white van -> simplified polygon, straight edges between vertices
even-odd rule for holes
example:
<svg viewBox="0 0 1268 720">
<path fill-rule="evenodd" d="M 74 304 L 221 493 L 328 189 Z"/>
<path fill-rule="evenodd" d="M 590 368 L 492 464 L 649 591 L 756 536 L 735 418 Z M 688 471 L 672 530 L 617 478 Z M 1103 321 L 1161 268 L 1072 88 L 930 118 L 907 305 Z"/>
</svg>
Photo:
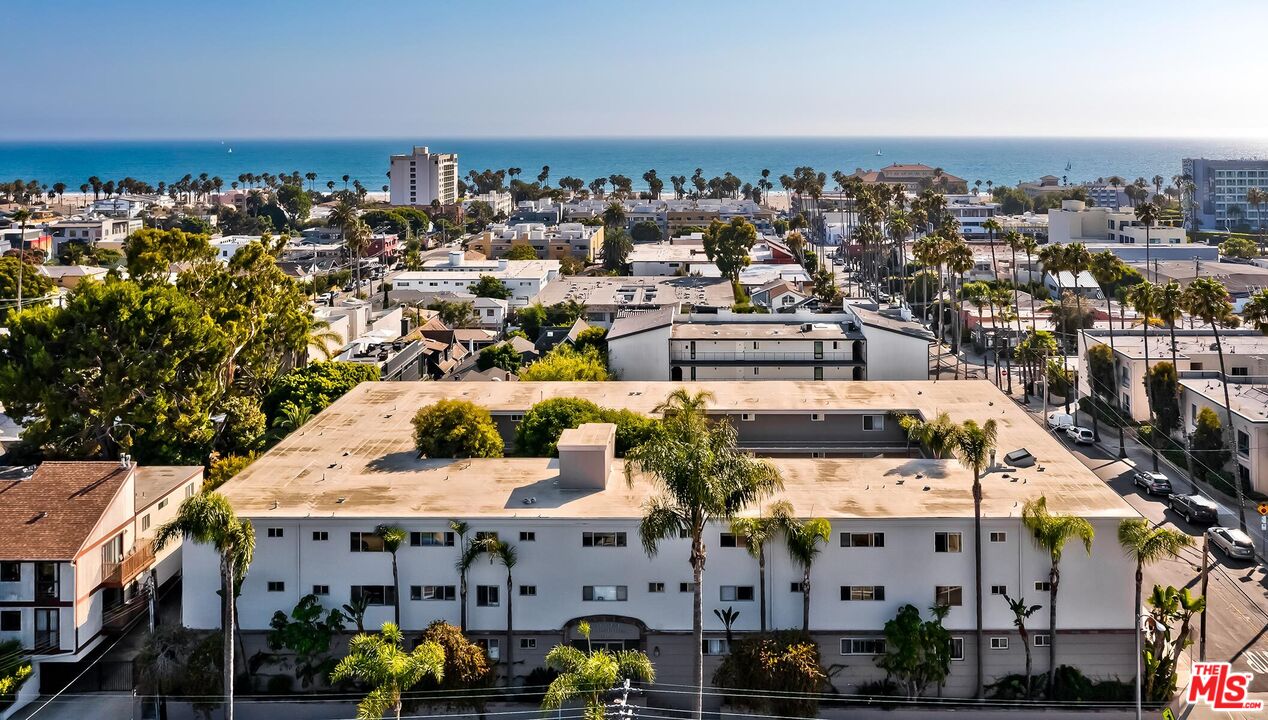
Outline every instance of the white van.
<svg viewBox="0 0 1268 720">
<path fill-rule="evenodd" d="M 1050 430 L 1056 432 L 1060 432 L 1074 425 L 1074 415 L 1060 412 L 1053 412 L 1048 414 L 1047 419 L 1047 424 Z"/>
</svg>

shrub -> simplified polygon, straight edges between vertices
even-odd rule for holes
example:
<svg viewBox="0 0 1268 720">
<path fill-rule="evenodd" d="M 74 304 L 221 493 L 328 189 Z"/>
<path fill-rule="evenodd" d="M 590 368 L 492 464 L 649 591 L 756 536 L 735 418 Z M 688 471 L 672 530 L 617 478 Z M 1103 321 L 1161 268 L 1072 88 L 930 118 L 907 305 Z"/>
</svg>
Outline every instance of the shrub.
<svg viewBox="0 0 1268 720">
<path fill-rule="evenodd" d="M 412 421 L 416 446 L 422 455 L 431 458 L 476 458 L 501 457 L 503 452 L 503 442 L 489 412 L 485 409 L 468 401 L 442 400 L 418 410 Z"/>
<path fill-rule="evenodd" d="M 438 620 L 431 623 L 423 633 L 421 642 L 437 642 L 444 650 L 445 663 L 442 680 L 438 681 L 429 676 L 413 688 L 427 694 L 417 697 L 428 697 L 428 702 L 453 707 L 463 707 L 482 711 L 486 698 L 479 693 L 465 693 L 459 691 L 486 688 L 493 684 L 495 673 L 484 650 L 464 636 L 459 627 Z"/>
<path fill-rule="evenodd" d="M 247 467 L 257 456 L 254 452 L 245 456 L 231 455 L 218 458 L 211 465 L 204 480 L 202 490 L 208 492 L 215 490 Z"/>
<path fill-rule="evenodd" d="M 520 375 L 521 381 L 607 381 L 611 378 L 602 355 L 595 347 L 587 347 L 579 352 L 565 344 L 561 344 L 548 353 L 544 357 L 524 368 Z"/>
<path fill-rule="evenodd" d="M 516 428 L 515 453 L 524 456 L 556 456 L 558 438 L 565 429 L 574 428 L 586 423 L 612 423 L 616 425 L 615 452 L 618 456 L 623 456 L 631 449 L 643 444 L 653 438 L 660 428 L 659 421 L 632 411 L 601 408 L 589 400 L 574 398 L 552 398 L 535 404 L 530 408 Z"/>
<path fill-rule="evenodd" d="M 779 716 L 813 717 L 817 714 L 818 700 L 814 695 L 823 692 L 828 687 L 827 674 L 820 662 L 818 646 L 808 635 L 795 631 L 785 631 L 737 640 L 714 674 L 713 683 L 716 687 L 758 691 L 746 696 L 727 696 L 726 702 L 734 706 Z M 764 693 L 790 693 L 786 696 L 765 696 Z M 806 693 L 802 698 L 791 693 Z"/>
<path fill-rule="evenodd" d="M 307 407 L 315 414 L 362 382 L 380 380 L 378 367 L 361 363 L 332 361 L 328 362 L 316 362 L 283 375 L 265 398 L 262 408 L 271 420 L 277 417 L 277 408 L 288 400 L 298 407 Z"/>
</svg>

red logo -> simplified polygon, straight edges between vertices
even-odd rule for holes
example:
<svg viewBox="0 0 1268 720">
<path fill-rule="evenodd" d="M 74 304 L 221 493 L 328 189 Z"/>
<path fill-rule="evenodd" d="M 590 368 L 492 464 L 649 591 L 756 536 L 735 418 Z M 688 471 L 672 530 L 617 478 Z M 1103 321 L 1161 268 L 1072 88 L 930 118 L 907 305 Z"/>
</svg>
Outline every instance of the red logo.
<svg viewBox="0 0 1268 720">
<path fill-rule="evenodd" d="M 1234 672 L 1228 662 L 1199 662 L 1194 664 L 1188 694 L 1188 704 L 1206 703 L 1215 711 L 1263 710 L 1263 701 L 1247 700 L 1248 688 L 1253 677 L 1251 673 Z"/>
</svg>

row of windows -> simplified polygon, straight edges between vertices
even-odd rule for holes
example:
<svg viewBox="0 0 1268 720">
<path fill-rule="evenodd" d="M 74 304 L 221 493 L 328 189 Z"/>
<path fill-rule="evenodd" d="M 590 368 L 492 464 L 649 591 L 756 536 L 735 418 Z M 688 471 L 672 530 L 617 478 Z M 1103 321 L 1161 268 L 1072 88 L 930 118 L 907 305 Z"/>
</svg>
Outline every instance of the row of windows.
<svg viewBox="0 0 1268 720">
<path fill-rule="evenodd" d="M 845 656 L 852 655 L 883 655 L 886 651 L 886 642 L 884 638 L 866 637 L 840 638 L 840 654 Z M 950 660 L 964 660 L 964 638 L 954 637 L 950 639 Z M 993 650 L 1009 650 L 1010 639 L 1005 636 L 989 637 L 989 647 Z M 1034 647 L 1048 647 L 1050 643 L 1050 634 L 1035 634 L 1032 641 Z"/>
</svg>

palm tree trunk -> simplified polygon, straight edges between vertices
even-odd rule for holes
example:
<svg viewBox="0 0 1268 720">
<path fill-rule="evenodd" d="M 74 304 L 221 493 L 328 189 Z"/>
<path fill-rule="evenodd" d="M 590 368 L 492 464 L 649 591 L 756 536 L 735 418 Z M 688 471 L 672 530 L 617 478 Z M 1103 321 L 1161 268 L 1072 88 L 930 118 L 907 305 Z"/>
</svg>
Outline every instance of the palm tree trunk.
<svg viewBox="0 0 1268 720">
<path fill-rule="evenodd" d="M 1135 581 L 1133 615 L 1133 627 L 1138 629 L 1141 606 L 1143 579 L 1143 559 L 1138 555 L 1136 559 Z M 1142 697 L 1142 678 L 1140 673 L 1137 673 L 1135 679 L 1137 698 Z M 1138 658 L 1137 663 L 1143 664 L 1143 659 Z"/>
<path fill-rule="evenodd" d="M 514 663 L 513 636 L 512 591 L 513 587 L 511 571 L 508 568 L 506 585 L 507 595 L 507 600 L 506 623 L 507 630 L 506 639 L 506 652 L 505 652 L 507 672 L 506 677 L 507 687 L 513 686 L 514 672 Z"/>
<path fill-rule="evenodd" d="M 694 645 L 693 650 L 693 678 L 695 685 L 693 696 L 693 720 L 702 720 L 703 708 L 703 640 L 702 613 L 703 589 L 702 585 L 704 565 L 703 541 L 701 535 L 703 528 L 697 527 L 692 540 L 692 552 L 691 561 L 694 581 L 692 616 Z"/>
<path fill-rule="evenodd" d="M 395 551 L 392 554 L 392 568 L 394 595 L 394 621 L 398 628 L 400 628 L 401 619 L 400 614 L 400 604 L 399 579 L 397 557 Z"/>
<path fill-rule="evenodd" d="M 1022 641 L 1025 654 L 1026 694 L 1026 699 L 1031 698 L 1032 688 L 1032 653 L 1027 631 L 1023 621 L 1019 626 L 1019 633 Z"/>
<path fill-rule="evenodd" d="M 234 641 L 233 630 L 235 625 L 233 595 L 234 577 L 234 563 L 228 554 L 222 553 L 221 558 L 223 621 L 223 681 L 225 700 L 225 720 L 233 720 L 234 678 L 235 674 L 234 657 Z"/>
<path fill-rule="evenodd" d="M 1118 390 L 1119 377 L 1117 356 L 1115 350 L 1114 329 L 1110 294 L 1102 287 L 1102 291 L 1105 295 L 1106 302 L 1110 344 L 1112 359 L 1113 383 L 1109 390 L 1113 393 L 1112 404 L 1115 408 L 1119 405 Z M 1118 426 L 1119 458 L 1126 458 L 1124 430 L 1121 414 L 1118 418 L 1119 428 Z M 1094 382 L 1094 378 L 1089 377 L 1090 382 Z M 1095 391 L 1093 395 L 1094 403 L 1096 396 Z"/>
<path fill-rule="evenodd" d="M 1150 381 L 1150 359 L 1148 343 L 1148 334 L 1150 326 L 1150 316 L 1147 309 L 1144 316 L 1143 338 L 1145 367 L 1145 385 L 1148 415 L 1151 427 L 1150 440 L 1152 467 L 1154 472 L 1158 472 L 1157 440 L 1155 436 L 1157 429 L 1154 414 L 1154 408 L 1152 400 L 1152 389 Z"/>
<path fill-rule="evenodd" d="M 759 582 L 760 610 L 760 631 L 764 635 L 767 629 L 767 598 L 766 575 L 766 564 L 763 544 L 758 547 Z"/>
<path fill-rule="evenodd" d="M 974 476 L 973 494 L 974 504 L 974 526 L 975 584 L 976 638 L 977 642 L 976 663 L 976 692 L 975 697 L 982 698 L 984 693 L 983 650 L 983 633 L 982 562 L 981 527 L 981 513 L 982 489 L 978 472 L 975 469 Z"/>
<path fill-rule="evenodd" d="M 1218 354 L 1225 405 L 1226 417 L 1225 440 L 1226 444 L 1232 452 L 1236 453 L 1231 407 L 1231 403 L 1222 346 L 1216 322 L 1212 320 L 1211 324 Z M 1243 487 L 1240 477 L 1234 475 L 1233 482 L 1236 496 L 1239 527 L 1244 533 L 1247 529 L 1244 507 Z"/>
<path fill-rule="evenodd" d="M 1049 591 L 1050 599 L 1049 634 L 1049 656 L 1048 679 L 1047 685 L 1049 698 L 1055 697 L 1056 644 L 1056 629 L 1057 607 L 1056 601 L 1060 576 L 1058 566 L 1054 561 L 1050 570 L 1050 587 Z"/>
<path fill-rule="evenodd" d="M 802 632 L 808 634 L 809 630 L 810 594 L 810 569 L 808 565 L 803 571 L 802 591 L 803 599 L 803 621 Z"/>
<path fill-rule="evenodd" d="M 460 629 L 464 634 L 467 630 L 467 605 L 468 587 L 466 571 L 464 569 L 460 574 Z"/>
</svg>

